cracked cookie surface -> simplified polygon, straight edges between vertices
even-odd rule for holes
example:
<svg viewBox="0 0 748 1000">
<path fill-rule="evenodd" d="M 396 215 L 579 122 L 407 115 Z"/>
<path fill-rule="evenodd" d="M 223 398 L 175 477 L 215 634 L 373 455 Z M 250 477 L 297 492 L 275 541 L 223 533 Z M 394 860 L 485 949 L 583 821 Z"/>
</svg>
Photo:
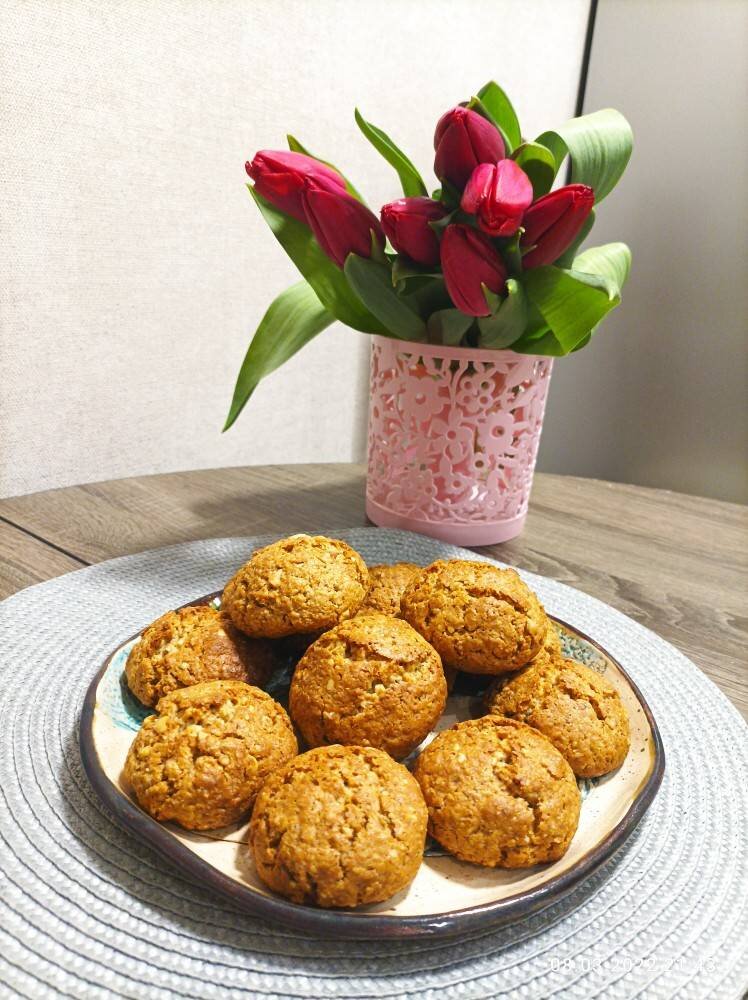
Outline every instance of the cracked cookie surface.
<svg viewBox="0 0 748 1000">
<path fill-rule="evenodd" d="M 427 567 L 406 588 L 401 601 L 401 615 L 433 645 L 446 665 L 469 673 L 498 674 L 519 669 L 532 659 L 540 649 L 547 629 L 547 618 L 537 598 L 513 569 L 502 569 L 491 564 L 464 560 L 440 560 Z"/>
<path fill-rule="evenodd" d="M 574 776 L 566 760 L 541 733 L 520 722 L 491 715 L 461 723 L 439 734 L 418 757 L 414 770 L 429 810 L 429 833 L 447 850 L 459 859 L 493 867 L 519 868 L 556 860 L 565 853 L 577 828 L 580 808 L 580 795 Z"/>
<path fill-rule="evenodd" d="M 327 746 L 304 753 L 271 776 L 257 796 L 250 825 L 249 842 L 259 876 L 268 887 L 297 903 L 310 903 L 325 907 L 349 907 L 383 901 L 408 885 L 419 868 L 425 844 L 427 811 L 418 785 L 406 768 L 375 748 Z"/>
<path fill-rule="evenodd" d="M 157 714 L 146 718 L 129 750 L 123 774 L 142 807 L 157 820 L 172 820 L 189 830 L 216 829 L 236 822 L 249 810 L 260 787 L 272 772 L 296 755 L 298 747 L 291 723 L 284 709 L 263 691 L 240 681 L 217 680 L 180 689 L 162 698 L 157 705 Z"/>
<path fill-rule="evenodd" d="M 217 610 L 209 605 L 200 605 L 167 612 L 146 628 L 128 656 L 126 667 L 127 684 L 133 694 L 145 705 L 153 707 L 161 697 L 177 689 L 216 679 L 235 679 L 263 687 L 276 665 L 277 660 L 271 641 L 251 639 L 237 629 L 226 611 Z"/>
<path fill-rule="evenodd" d="M 307 651 L 298 664 L 292 680 L 289 697 L 290 714 L 307 744 L 314 747 L 335 743 L 378 747 L 396 758 L 405 757 L 426 737 L 444 711 L 447 694 L 447 683 L 439 656 L 430 644 L 406 622 L 380 613 L 358 615 L 323 634 Z"/>
<path fill-rule="evenodd" d="M 610 682 L 589 667 L 570 659 L 557 658 L 532 662 L 519 673 L 496 685 L 487 692 L 485 702 L 489 712 L 520 720 L 543 733 L 566 758 L 575 774 L 581 777 L 597 777 L 618 768 L 628 753 L 630 742 L 628 717 L 618 692 Z"/>
<path fill-rule="evenodd" d="M 368 571 L 361 556 L 343 541 L 319 536 L 295 535 L 257 550 L 246 564 L 240 568 L 224 589 L 222 603 L 236 626 L 250 636 L 273 638 L 325 630 L 354 615 L 363 602 L 368 586 Z"/>
<path fill-rule="evenodd" d="M 409 583 L 421 572 L 421 568 L 414 563 L 401 562 L 393 564 L 369 566 L 369 588 L 365 599 L 359 613 L 366 613 L 370 611 L 376 611 L 396 617 L 400 617 L 400 603 L 402 595 Z"/>
</svg>

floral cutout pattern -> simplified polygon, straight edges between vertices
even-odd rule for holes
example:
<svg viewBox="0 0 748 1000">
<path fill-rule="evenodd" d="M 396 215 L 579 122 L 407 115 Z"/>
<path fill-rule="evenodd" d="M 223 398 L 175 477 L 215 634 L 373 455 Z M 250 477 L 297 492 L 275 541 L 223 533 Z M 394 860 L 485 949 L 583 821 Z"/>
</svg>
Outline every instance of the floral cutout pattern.
<svg viewBox="0 0 748 1000">
<path fill-rule="evenodd" d="M 401 516 L 433 522 L 492 523 L 512 519 L 526 513 L 540 436 L 553 359 L 509 352 L 417 345 L 375 336 L 372 345 L 367 498 Z"/>
</svg>

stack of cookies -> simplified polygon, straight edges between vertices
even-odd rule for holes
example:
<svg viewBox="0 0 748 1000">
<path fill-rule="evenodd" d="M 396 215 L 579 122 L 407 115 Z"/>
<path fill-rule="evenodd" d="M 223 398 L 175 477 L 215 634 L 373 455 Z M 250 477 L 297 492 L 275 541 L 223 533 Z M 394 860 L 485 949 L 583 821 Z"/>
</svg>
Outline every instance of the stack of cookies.
<svg viewBox="0 0 748 1000">
<path fill-rule="evenodd" d="M 537 598 L 514 571 L 486 563 L 458 560 L 438 561 L 425 568 L 406 563 L 368 568 L 358 553 L 340 540 L 297 535 L 256 551 L 225 586 L 220 611 L 208 605 L 168 612 L 146 629 L 128 657 L 126 676 L 132 693 L 157 713 L 147 718 L 128 752 L 124 775 L 140 805 L 153 816 L 193 830 L 216 829 L 251 817 L 248 842 L 260 878 L 272 889 L 296 902 L 344 908 L 385 900 L 411 883 L 421 862 L 427 833 L 458 859 L 487 866 L 518 868 L 557 860 L 565 853 L 577 828 L 581 798 L 575 777 L 599 776 L 619 766 L 629 750 L 628 719 L 616 690 L 595 671 L 564 657 L 558 635 Z M 431 736 L 445 709 L 449 689 L 458 672 L 486 677 L 483 715 Z M 299 657 L 289 686 L 287 710 L 263 690 L 290 649 Z M 421 746 L 411 771 L 406 764 Z"/>
</svg>

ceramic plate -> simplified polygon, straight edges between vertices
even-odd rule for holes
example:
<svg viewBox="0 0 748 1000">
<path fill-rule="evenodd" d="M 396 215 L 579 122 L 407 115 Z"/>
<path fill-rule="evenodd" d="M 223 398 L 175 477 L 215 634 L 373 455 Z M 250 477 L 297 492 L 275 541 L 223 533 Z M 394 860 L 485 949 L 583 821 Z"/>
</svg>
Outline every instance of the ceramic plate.
<svg viewBox="0 0 748 1000">
<path fill-rule="evenodd" d="M 599 645 L 567 624 L 555 619 L 566 655 L 583 662 L 605 675 L 620 692 L 631 723 L 631 749 L 620 769 L 602 778 L 579 781 L 583 799 L 579 827 L 566 855 L 556 863 L 519 870 L 491 869 L 459 861 L 429 841 L 421 870 L 408 888 L 384 903 L 351 910 L 325 910 L 289 902 L 269 892 L 258 879 L 246 844 L 247 823 L 207 833 L 186 832 L 174 824 L 157 822 L 139 808 L 123 782 L 122 771 L 129 746 L 144 718 L 150 713 L 128 691 L 123 672 L 128 653 L 139 637 L 134 635 L 111 653 L 88 689 L 81 718 L 81 749 L 84 766 L 96 791 L 123 825 L 149 843 L 182 870 L 251 913 L 318 934 L 352 938 L 450 935 L 519 919 L 559 899 L 614 854 L 635 829 L 657 792 L 664 770 L 664 753 L 656 724 L 642 696 L 620 665 Z M 487 680 L 461 674 L 437 729 L 481 713 L 478 684 Z M 290 663 L 280 670 L 267 690 L 284 702 L 292 667 Z M 211 594 L 189 603 L 219 602 L 219 594 Z"/>
</svg>

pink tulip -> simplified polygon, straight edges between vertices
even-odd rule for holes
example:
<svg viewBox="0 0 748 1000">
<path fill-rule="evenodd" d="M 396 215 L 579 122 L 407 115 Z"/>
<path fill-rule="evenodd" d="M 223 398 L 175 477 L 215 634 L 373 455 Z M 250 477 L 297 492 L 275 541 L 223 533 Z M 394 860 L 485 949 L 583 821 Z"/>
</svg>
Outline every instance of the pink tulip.
<svg viewBox="0 0 748 1000">
<path fill-rule="evenodd" d="M 349 252 L 368 258 L 372 252 L 372 231 L 378 244 L 384 247 L 384 238 L 379 221 L 365 205 L 345 192 L 323 190 L 309 185 L 304 191 L 302 197 L 306 220 L 319 244 L 326 255 L 342 269 Z"/>
<path fill-rule="evenodd" d="M 475 316 L 488 316 L 490 312 L 482 286 L 497 294 L 503 291 L 507 275 L 505 266 L 498 251 L 486 236 L 469 226 L 461 224 L 452 224 L 446 229 L 440 245 L 442 269 L 447 290 L 455 306 L 465 314 Z"/>
<path fill-rule="evenodd" d="M 442 180 L 446 180 L 461 191 L 476 167 L 481 163 L 495 163 L 505 157 L 505 148 L 501 134 L 491 123 L 473 110 L 458 106 L 445 113 L 437 124 L 434 139 L 434 146 L 436 151 L 434 167 L 436 175 Z"/>
<path fill-rule="evenodd" d="M 397 252 L 404 255 L 417 263 L 427 266 L 437 265 L 440 259 L 438 238 L 429 223 L 444 217 L 448 213 L 443 205 L 426 197 L 409 197 L 399 199 L 382 207 L 381 212 L 381 221 L 384 232 Z"/>
<path fill-rule="evenodd" d="M 522 258 L 523 269 L 528 269 L 552 263 L 558 259 L 578 235 L 594 204 L 594 193 L 592 188 L 582 184 L 572 184 L 553 191 L 539 199 L 526 210 L 523 220 L 524 231 L 519 246 L 531 248 Z"/>
<path fill-rule="evenodd" d="M 475 168 L 462 195 L 461 207 L 464 211 L 477 216 L 479 227 L 491 236 L 506 237 L 513 235 L 520 226 L 525 209 L 531 204 L 533 196 L 532 184 L 523 170 L 512 159 L 504 159 L 495 164 L 481 164 Z"/>
<path fill-rule="evenodd" d="M 308 185 L 331 192 L 345 192 L 345 181 L 336 171 L 311 157 L 297 152 L 261 150 L 245 166 L 246 171 L 255 183 L 255 189 L 264 198 L 280 210 L 302 222 L 306 222 L 301 194 Z"/>
</svg>

